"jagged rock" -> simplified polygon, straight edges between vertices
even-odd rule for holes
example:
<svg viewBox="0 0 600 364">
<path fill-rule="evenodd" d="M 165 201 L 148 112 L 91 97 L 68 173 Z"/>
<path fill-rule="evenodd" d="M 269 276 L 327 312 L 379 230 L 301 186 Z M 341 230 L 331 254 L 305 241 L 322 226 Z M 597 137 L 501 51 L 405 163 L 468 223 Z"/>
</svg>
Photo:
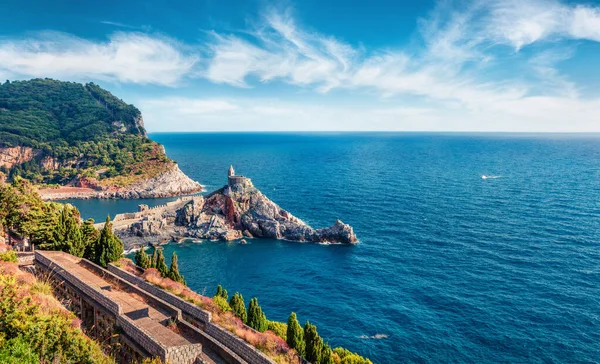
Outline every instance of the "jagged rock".
<svg viewBox="0 0 600 364">
<path fill-rule="evenodd" d="M 188 226 L 192 224 L 195 224 L 198 218 L 202 211 L 202 208 L 204 204 L 204 200 L 201 196 L 192 200 L 187 203 L 180 209 L 176 211 L 175 220 L 175 225 L 182 226 Z"/>
<path fill-rule="evenodd" d="M 337 220 L 334 225 L 328 228 L 317 229 L 316 231 L 317 235 L 321 241 L 339 241 L 343 243 L 356 243 L 358 240 L 351 226 L 347 224 L 345 224 L 341 221 Z"/>
</svg>

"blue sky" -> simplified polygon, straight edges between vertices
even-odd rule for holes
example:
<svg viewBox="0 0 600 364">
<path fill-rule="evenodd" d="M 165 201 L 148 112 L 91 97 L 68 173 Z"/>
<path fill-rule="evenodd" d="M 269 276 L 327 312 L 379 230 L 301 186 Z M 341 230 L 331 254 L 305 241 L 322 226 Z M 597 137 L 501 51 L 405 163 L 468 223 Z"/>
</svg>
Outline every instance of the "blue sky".
<svg viewBox="0 0 600 364">
<path fill-rule="evenodd" d="M 228 0 L 180 1 L 3 1 L 0 7 L 0 79 L 24 79 L 46 77 L 83 82 L 94 81 L 142 110 L 148 131 L 228 131 L 367 130 L 438 131 L 600 131 L 600 3 L 546 0 L 382 1 L 234 1 Z"/>
</svg>

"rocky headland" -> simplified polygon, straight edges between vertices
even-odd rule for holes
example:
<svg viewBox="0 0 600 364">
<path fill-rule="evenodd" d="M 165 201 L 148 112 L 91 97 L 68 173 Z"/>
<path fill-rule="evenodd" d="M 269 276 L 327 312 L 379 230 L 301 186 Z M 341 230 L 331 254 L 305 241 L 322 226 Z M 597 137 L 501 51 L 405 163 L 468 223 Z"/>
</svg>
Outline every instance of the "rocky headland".
<svg viewBox="0 0 600 364">
<path fill-rule="evenodd" d="M 356 244 L 358 240 L 351 226 L 338 220 L 329 228 L 315 229 L 280 207 L 255 188 L 249 178 L 235 175 L 233 168 L 230 168 L 227 185 L 205 196 L 196 196 L 185 199 L 180 199 L 170 204 L 153 209 L 148 209 L 142 205 L 138 213 L 115 217 L 114 228 L 118 235 L 129 247 L 159 240 L 178 240 L 186 238 L 228 241 L 249 238 L 267 238 L 306 242 L 324 242 L 350 244 Z"/>
</svg>

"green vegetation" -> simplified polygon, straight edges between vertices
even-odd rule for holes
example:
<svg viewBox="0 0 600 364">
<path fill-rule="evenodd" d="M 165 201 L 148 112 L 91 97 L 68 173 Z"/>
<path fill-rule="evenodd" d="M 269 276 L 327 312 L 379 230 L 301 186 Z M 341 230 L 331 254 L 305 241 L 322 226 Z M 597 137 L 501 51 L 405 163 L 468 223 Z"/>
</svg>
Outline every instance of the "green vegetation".
<svg viewBox="0 0 600 364">
<path fill-rule="evenodd" d="M 217 290 L 215 296 L 216 297 L 221 297 L 225 300 L 229 299 L 228 298 L 228 293 L 226 289 L 222 289 L 224 288 L 220 285 L 218 285 Z"/>
<path fill-rule="evenodd" d="M 52 202 L 43 202 L 29 181 L 17 177 L 11 184 L 0 183 L 0 232 L 7 232 L 10 236 L 28 239 L 40 249 L 65 251 L 76 256 L 83 257 L 104 266 L 110 262 L 118 260 L 123 252 L 123 243 L 112 233 L 112 226 L 108 218 L 102 231 L 98 231 L 93 225 L 93 219 L 82 223 L 77 209 L 71 206 Z"/>
<path fill-rule="evenodd" d="M 256 330 L 260 332 L 264 332 L 268 329 L 267 321 L 266 317 L 258 303 L 258 298 L 252 298 L 249 304 L 248 311 L 247 325 Z"/>
<path fill-rule="evenodd" d="M 157 260 L 158 258 L 157 254 L 158 254 L 157 250 L 159 250 L 155 247 L 153 247 L 153 254 L 152 254 L 149 266 L 149 268 L 156 268 L 157 264 Z"/>
<path fill-rule="evenodd" d="M 333 349 L 333 354 L 339 358 L 341 364 L 373 364 L 369 359 L 362 358 L 359 354 L 353 353 L 346 349 L 340 347 Z"/>
<path fill-rule="evenodd" d="M 156 268 L 160 273 L 162 277 L 166 277 L 168 276 L 169 268 L 167 267 L 162 249 L 158 251 L 158 253 L 156 263 Z"/>
<path fill-rule="evenodd" d="M 186 285 L 186 283 L 184 277 L 180 274 L 178 266 L 178 258 L 175 252 L 173 252 L 172 255 L 171 259 L 171 263 L 168 274 L 168 278 L 172 279 L 173 281 L 181 283 L 185 285 Z"/>
<path fill-rule="evenodd" d="M 287 334 L 287 324 L 280 322 L 267 320 L 267 330 L 269 330 L 273 332 L 278 336 L 284 340 L 286 340 Z"/>
<path fill-rule="evenodd" d="M 236 292 L 233 296 L 229 302 L 229 304 L 235 316 L 239 318 L 244 323 L 248 322 L 247 321 L 247 313 L 245 305 L 243 296 L 240 293 Z"/>
<path fill-rule="evenodd" d="M 305 356 L 305 349 L 304 332 L 297 319 L 296 314 L 293 312 L 289 315 L 287 327 L 286 341 L 289 347 L 296 350 L 300 356 Z"/>
<path fill-rule="evenodd" d="M 0 85 L 0 147 L 13 147 L 20 146 L 34 148 L 34 159 L 5 171 L 11 181 L 19 175 L 36 183 L 51 183 L 64 184 L 76 177 L 98 178 L 100 185 L 127 185 L 139 179 L 151 177 L 165 170 L 171 163 L 160 146 L 147 138 L 141 119 L 141 112 L 132 105 L 127 104 L 93 83 L 83 84 L 45 79 L 35 79 L 28 81 L 8 82 Z"/>
<path fill-rule="evenodd" d="M 309 362 L 314 363 L 321 363 L 322 351 L 324 344 L 322 339 L 319 335 L 315 326 L 311 324 L 307 321 L 304 327 L 305 349 L 305 357 Z"/>
<path fill-rule="evenodd" d="M 8 250 L 0 254 L 0 261 L 7 262 L 17 263 L 17 257 L 16 253 L 12 250 Z"/>
<path fill-rule="evenodd" d="M 135 257 L 135 261 L 138 266 L 144 269 L 145 269 L 149 268 L 151 264 L 151 260 L 149 256 L 147 254 L 144 249 L 144 247 L 142 247 L 136 252 Z"/>
<path fill-rule="evenodd" d="M 111 359 L 104 355 L 99 344 L 86 337 L 77 326 L 74 314 L 65 311 L 56 300 L 50 296 L 31 291 L 31 282 L 36 279 L 27 273 L 20 272 L 16 266 L 11 274 L 6 273 L 9 269 L 0 272 L 0 362 L 9 363 L 114 363 Z M 25 274 L 30 276 L 17 279 Z"/>
</svg>

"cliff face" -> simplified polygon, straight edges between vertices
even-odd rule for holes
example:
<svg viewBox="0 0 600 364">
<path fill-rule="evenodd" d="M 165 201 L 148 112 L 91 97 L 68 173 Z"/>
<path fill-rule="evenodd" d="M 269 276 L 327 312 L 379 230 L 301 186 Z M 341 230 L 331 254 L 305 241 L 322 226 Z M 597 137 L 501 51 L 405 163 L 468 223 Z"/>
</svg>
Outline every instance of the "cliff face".
<svg viewBox="0 0 600 364">
<path fill-rule="evenodd" d="M 224 240 L 232 240 L 244 237 L 250 237 L 280 239 L 311 242 L 327 242 L 352 244 L 358 241 L 352 227 L 338 220 L 332 227 L 321 229 L 314 229 L 273 202 L 252 185 L 249 179 L 245 179 L 242 184 L 233 184 L 215 192 L 202 202 L 196 201 L 191 201 L 176 212 L 175 223 L 185 227 L 185 236 L 203 239 Z"/>
<path fill-rule="evenodd" d="M 39 152 L 30 147 L 25 147 L 19 146 L 17 147 L 8 147 L 0 148 L 0 167 L 4 167 L 10 169 L 15 166 L 32 160 Z"/>
</svg>

